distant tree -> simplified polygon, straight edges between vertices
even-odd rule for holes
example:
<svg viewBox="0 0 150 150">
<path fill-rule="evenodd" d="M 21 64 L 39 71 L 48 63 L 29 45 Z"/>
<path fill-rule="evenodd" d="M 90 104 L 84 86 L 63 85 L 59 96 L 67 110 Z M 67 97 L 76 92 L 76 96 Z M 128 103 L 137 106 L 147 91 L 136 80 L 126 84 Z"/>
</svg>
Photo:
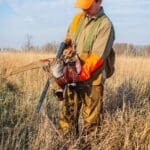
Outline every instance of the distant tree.
<svg viewBox="0 0 150 150">
<path fill-rule="evenodd" d="M 117 43 L 113 46 L 114 48 L 116 53 L 120 55 L 124 55 L 137 56 L 146 56 L 150 55 L 150 45 L 146 45 L 142 46 L 140 45 L 136 45 L 124 43 Z"/>
<path fill-rule="evenodd" d="M 23 45 L 23 50 L 27 51 L 32 50 L 34 49 L 33 42 L 33 36 L 29 34 L 28 33 L 25 37 L 25 43 Z"/>
<path fill-rule="evenodd" d="M 41 50 L 44 52 L 49 52 L 53 53 L 57 51 L 56 50 L 58 47 L 58 43 L 54 42 L 51 42 L 47 43 L 41 47 Z"/>
</svg>

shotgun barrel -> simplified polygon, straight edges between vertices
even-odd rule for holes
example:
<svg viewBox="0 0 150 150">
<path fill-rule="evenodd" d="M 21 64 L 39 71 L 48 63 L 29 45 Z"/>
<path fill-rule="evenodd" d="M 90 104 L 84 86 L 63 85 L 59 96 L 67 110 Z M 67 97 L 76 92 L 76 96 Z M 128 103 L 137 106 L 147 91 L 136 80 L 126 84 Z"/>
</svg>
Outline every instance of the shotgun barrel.
<svg viewBox="0 0 150 150">
<path fill-rule="evenodd" d="M 36 108 L 36 112 L 39 113 L 41 107 L 45 97 L 50 84 L 49 78 L 48 78 L 44 87 L 40 96 L 39 101 Z M 58 49 L 56 54 L 56 58 L 60 58 L 65 48 L 70 45 L 70 41 L 68 42 L 61 42 L 59 49 Z"/>
</svg>

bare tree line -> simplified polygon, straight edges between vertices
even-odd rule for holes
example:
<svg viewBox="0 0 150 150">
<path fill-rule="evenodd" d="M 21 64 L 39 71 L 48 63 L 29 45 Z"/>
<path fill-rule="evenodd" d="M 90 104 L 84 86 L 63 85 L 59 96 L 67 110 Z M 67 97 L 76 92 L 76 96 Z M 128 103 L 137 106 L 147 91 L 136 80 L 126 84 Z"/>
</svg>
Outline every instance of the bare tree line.
<svg viewBox="0 0 150 150">
<path fill-rule="evenodd" d="M 39 47 L 40 46 L 35 46 L 33 43 L 33 36 L 29 34 L 28 33 L 25 37 L 25 41 L 20 49 L 8 48 L 0 48 L 0 51 L 11 51 L 15 52 L 22 51 L 29 52 L 27 51 L 40 52 L 55 53 L 59 45 L 59 43 L 57 42 L 49 42 Z M 113 47 L 115 51 L 118 55 L 125 55 L 140 56 L 144 56 L 142 55 L 146 56 L 150 55 L 150 45 L 144 45 L 140 46 L 139 44 L 139 46 L 131 44 L 125 43 L 115 43 Z"/>
<path fill-rule="evenodd" d="M 144 56 L 142 55 L 146 56 L 150 55 L 150 45 L 141 45 L 143 46 L 139 45 L 135 45 L 126 43 L 117 43 L 113 46 L 115 50 L 115 52 L 119 55 L 125 55 L 140 56 Z"/>
</svg>

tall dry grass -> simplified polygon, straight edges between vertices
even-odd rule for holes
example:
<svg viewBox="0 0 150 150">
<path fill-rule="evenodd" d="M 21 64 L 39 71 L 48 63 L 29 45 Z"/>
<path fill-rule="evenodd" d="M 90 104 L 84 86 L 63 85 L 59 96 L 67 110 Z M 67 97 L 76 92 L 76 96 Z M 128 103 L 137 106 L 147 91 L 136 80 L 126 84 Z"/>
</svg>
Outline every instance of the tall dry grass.
<svg viewBox="0 0 150 150">
<path fill-rule="evenodd" d="M 9 52 L 7 53 L 0 53 L 0 105 L 0 149 L 19 149 L 40 150 L 61 149 L 65 149 L 66 145 L 71 144 L 67 149 L 74 149 L 78 141 L 75 144 L 71 139 L 67 141 L 62 139 L 61 138 L 51 120 L 57 124 L 59 113 L 59 104 L 49 89 L 45 101 L 39 114 L 35 113 L 35 108 L 41 91 L 47 78 L 47 75 L 41 68 L 20 73 L 5 79 L 4 78 L 17 68 L 38 60 L 51 57 L 50 54 L 34 53 L 13 53 Z M 92 148 L 95 150 L 121 150 L 119 149 L 128 150 L 146 150 L 150 149 L 150 66 L 150 61 L 149 57 L 132 57 L 120 55 L 121 56 L 117 56 L 116 65 L 116 71 L 112 78 L 107 80 L 105 86 L 103 118 L 101 122 L 100 130 L 97 135 L 97 138 L 92 141 Z"/>
</svg>

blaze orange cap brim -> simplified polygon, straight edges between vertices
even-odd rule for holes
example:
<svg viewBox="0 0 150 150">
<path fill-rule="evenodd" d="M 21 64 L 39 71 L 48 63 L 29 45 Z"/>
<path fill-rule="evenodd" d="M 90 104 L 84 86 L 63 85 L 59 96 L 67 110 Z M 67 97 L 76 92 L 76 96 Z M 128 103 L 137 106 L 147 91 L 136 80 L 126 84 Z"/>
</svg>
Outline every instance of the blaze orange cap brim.
<svg viewBox="0 0 150 150">
<path fill-rule="evenodd" d="M 94 0 L 77 0 L 75 4 L 75 7 L 83 9 L 88 9 L 92 4 Z"/>
</svg>

